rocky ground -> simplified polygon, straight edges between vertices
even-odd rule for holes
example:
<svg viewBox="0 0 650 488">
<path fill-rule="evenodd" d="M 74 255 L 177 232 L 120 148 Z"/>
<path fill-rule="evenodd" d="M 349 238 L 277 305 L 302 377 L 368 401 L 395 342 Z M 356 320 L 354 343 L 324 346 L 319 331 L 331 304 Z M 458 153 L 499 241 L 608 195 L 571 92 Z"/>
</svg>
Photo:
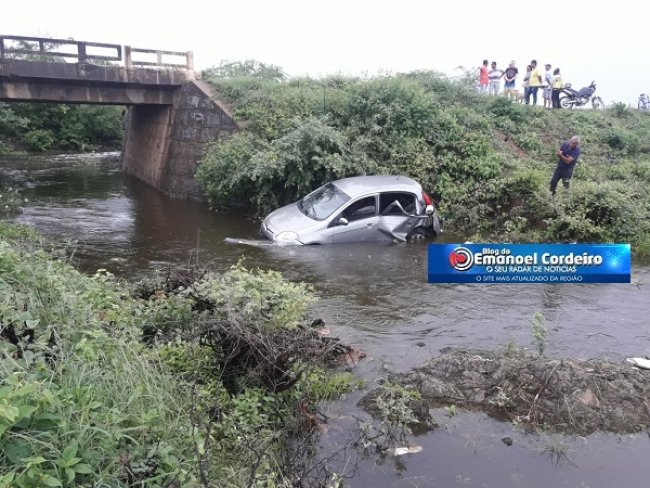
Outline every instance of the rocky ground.
<svg viewBox="0 0 650 488">
<path fill-rule="evenodd" d="M 420 398 L 411 401 L 411 406 L 420 422 L 431 422 L 429 411 L 434 408 L 453 405 L 457 408 L 478 409 L 498 418 L 518 423 L 531 428 L 564 433 L 586 435 L 596 431 L 628 433 L 641 431 L 650 428 L 650 371 L 638 369 L 630 364 L 595 360 L 583 361 L 540 357 L 518 349 L 506 349 L 498 351 L 452 350 L 407 373 L 393 374 L 388 381 L 417 391 Z M 371 412 L 376 411 L 376 398 L 386 392 L 385 388 L 379 388 L 368 394 L 362 401 L 364 408 Z"/>
</svg>

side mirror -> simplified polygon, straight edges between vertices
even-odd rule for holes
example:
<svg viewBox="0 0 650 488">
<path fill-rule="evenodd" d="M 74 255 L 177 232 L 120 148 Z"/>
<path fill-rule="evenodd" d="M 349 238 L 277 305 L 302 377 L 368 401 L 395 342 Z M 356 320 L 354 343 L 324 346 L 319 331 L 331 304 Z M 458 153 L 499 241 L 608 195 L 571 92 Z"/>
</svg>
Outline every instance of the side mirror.
<svg viewBox="0 0 650 488">
<path fill-rule="evenodd" d="M 425 207 L 425 211 L 426 215 L 432 215 L 434 212 L 434 206 L 430 204 Z"/>
<path fill-rule="evenodd" d="M 339 218 L 336 224 L 337 225 L 347 226 L 349 223 L 348 219 L 342 217 L 340 218 Z"/>
</svg>

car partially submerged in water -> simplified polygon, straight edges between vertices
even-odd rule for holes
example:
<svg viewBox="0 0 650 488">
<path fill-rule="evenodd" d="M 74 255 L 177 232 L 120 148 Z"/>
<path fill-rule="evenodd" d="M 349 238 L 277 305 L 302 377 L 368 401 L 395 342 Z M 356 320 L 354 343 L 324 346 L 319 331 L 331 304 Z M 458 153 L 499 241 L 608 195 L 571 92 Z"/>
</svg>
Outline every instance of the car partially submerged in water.
<svg viewBox="0 0 650 488">
<path fill-rule="evenodd" d="M 441 224 L 432 201 L 418 182 L 404 176 L 359 176 L 330 182 L 312 192 L 298 201 L 274 211 L 263 220 L 261 230 L 265 237 L 279 244 L 294 245 L 384 241 L 400 242 L 426 239 L 441 234 Z"/>
</svg>

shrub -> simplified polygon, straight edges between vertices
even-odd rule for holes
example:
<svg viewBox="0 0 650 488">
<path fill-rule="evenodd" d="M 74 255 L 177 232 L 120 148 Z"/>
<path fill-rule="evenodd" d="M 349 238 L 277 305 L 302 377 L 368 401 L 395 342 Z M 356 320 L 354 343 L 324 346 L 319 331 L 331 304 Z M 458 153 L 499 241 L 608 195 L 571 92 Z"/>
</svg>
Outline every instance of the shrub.
<svg viewBox="0 0 650 488">
<path fill-rule="evenodd" d="M 219 66 L 209 68 L 202 73 L 203 78 L 224 78 L 229 79 L 246 78 L 250 78 L 274 81 L 282 81 L 286 79 L 286 76 L 280 67 L 270 65 L 254 60 L 247 60 L 242 62 L 235 61 L 235 62 L 222 61 Z"/>
<path fill-rule="evenodd" d="M 210 146 L 196 173 L 197 180 L 202 184 L 211 203 L 222 205 L 230 203 L 236 199 L 248 200 L 254 196 L 255 189 L 250 178 L 250 162 L 254 155 L 268 146 L 253 134 L 243 132 L 236 134 L 226 140 L 215 143 Z"/>
<path fill-rule="evenodd" d="M 624 118 L 628 116 L 629 116 L 630 112 L 626 104 L 621 102 L 617 102 L 612 105 L 609 109 L 614 117 L 620 118 Z"/>
<path fill-rule="evenodd" d="M 36 130 L 32 130 L 26 133 L 24 137 L 24 143 L 29 150 L 36 152 L 41 152 L 49 150 L 53 145 L 55 140 L 53 135 L 49 130 L 37 129 Z"/>
<path fill-rule="evenodd" d="M 0 226 L 0 445 L 0 487 L 85 486 L 132 487 L 207 486 L 207 479 L 218 479 L 231 486 L 251 485 L 247 480 L 259 480 L 260 486 L 282 486 L 290 484 L 283 457 L 290 458 L 290 442 L 301 441 L 301 409 L 350 388 L 349 377 L 331 376 L 311 361 L 297 362 L 305 347 L 312 354 L 326 350 L 321 337 L 311 328 L 298 328 L 313 297 L 305 285 L 287 283 L 275 272 L 248 273 L 240 266 L 220 276 L 212 276 L 176 289 L 161 285 L 154 293 L 131 296 L 135 288 L 102 271 L 91 277 L 82 275 L 61 260 L 51 260 L 39 247 L 34 235 L 20 228 Z M 252 354 L 237 361 L 234 352 L 241 351 L 242 342 L 216 344 L 219 327 L 227 323 L 243 335 L 228 335 L 227 339 L 253 339 L 250 349 L 282 372 L 260 365 L 258 378 L 280 377 L 287 373 L 292 380 L 278 392 L 250 383 Z M 145 346 L 140 340 L 145 329 L 157 331 Z M 227 390 L 225 380 L 230 373 L 237 389 Z M 298 339 L 311 337 L 307 346 Z"/>
<path fill-rule="evenodd" d="M 272 142 L 266 149 L 255 154 L 251 160 L 248 176 L 255 189 L 252 200 L 258 208 L 267 210 L 296 200 L 328 181 L 371 171 L 374 166 L 362 153 L 351 151 L 346 136 L 319 119 L 310 118 L 296 121 L 294 129 Z"/>
<path fill-rule="evenodd" d="M 258 327 L 274 330 L 282 328 L 294 329 L 303 321 L 305 312 L 308 305 L 313 302 L 314 298 L 310 293 L 310 289 L 304 285 L 285 282 L 279 272 L 273 271 L 263 271 L 249 272 L 239 264 L 218 278 L 209 278 L 197 284 L 196 289 L 198 293 L 214 301 L 218 316 L 225 319 L 234 318 L 254 324 Z"/>
<path fill-rule="evenodd" d="M 258 212 L 296 199 L 330 179 L 367 173 L 402 174 L 415 178 L 436 198 L 450 228 L 471 235 L 475 233 L 510 239 L 603 239 L 631 235 L 632 227 L 620 211 L 626 206 L 612 193 L 605 196 L 596 184 L 578 189 L 582 182 L 620 181 L 626 198 L 644 202 L 629 214 L 643 229 L 648 197 L 641 193 L 637 180 L 647 180 L 645 168 L 650 147 L 645 135 L 650 129 L 648 119 L 633 112 L 620 117 L 622 109 L 565 111 L 545 111 L 515 104 L 502 97 L 480 97 L 460 80 L 452 81 L 436 73 L 422 71 L 391 76 L 378 76 L 368 79 L 334 77 L 318 80 L 303 78 L 280 82 L 252 78 L 212 79 L 220 91 L 234 104 L 236 116 L 244 118 L 249 136 L 210 150 L 198 172 L 212 202 L 223 203 L 234 197 L 249 202 Z M 558 143 L 575 134 L 582 136 L 583 155 L 574 176 L 574 196 L 581 201 L 561 198 L 549 202 L 547 187 L 552 170 L 527 167 L 546 154 L 554 161 Z M 499 130 L 518 146 L 515 154 L 508 144 L 494 143 Z M 631 159 L 635 160 L 613 166 L 614 162 Z M 611 228 L 625 222 L 621 230 Z"/>
<path fill-rule="evenodd" d="M 0 105 L 0 140 L 5 139 L 9 149 L 24 146 L 30 151 L 39 152 L 53 150 L 87 150 L 99 147 L 116 148 L 120 146 L 122 137 L 122 114 L 124 110 L 120 107 L 32 103 L 16 103 L 9 105 Z"/>
<path fill-rule="evenodd" d="M 647 232 L 649 226 L 648 219 L 650 215 L 647 202 L 640 204 L 639 195 L 636 189 L 625 184 L 616 182 L 606 183 L 584 182 L 575 186 L 569 195 L 562 196 L 554 210 L 558 213 L 549 219 L 548 236 L 549 240 L 575 240 L 585 242 L 620 241 L 629 241 L 635 234 Z"/>
</svg>

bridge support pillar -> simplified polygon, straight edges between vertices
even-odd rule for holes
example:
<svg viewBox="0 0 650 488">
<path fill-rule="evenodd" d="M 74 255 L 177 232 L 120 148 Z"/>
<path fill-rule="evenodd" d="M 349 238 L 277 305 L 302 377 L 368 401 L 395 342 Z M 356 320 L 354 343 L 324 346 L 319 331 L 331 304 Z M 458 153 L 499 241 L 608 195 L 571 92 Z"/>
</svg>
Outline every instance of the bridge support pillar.
<svg viewBox="0 0 650 488">
<path fill-rule="evenodd" d="M 236 131 L 238 127 L 225 107 L 218 100 L 208 85 L 201 81 L 188 81 L 175 91 L 172 105 L 134 105 L 129 107 L 127 116 L 122 161 L 124 171 L 146 182 L 172 197 L 180 198 L 203 199 L 204 195 L 198 183 L 194 177 L 198 163 L 210 143 Z"/>
<path fill-rule="evenodd" d="M 157 188 L 162 189 L 168 149 L 172 105 L 132 105 L 128 109 L 125 127 L 124 145 L 122 155 L 122 163 L 124 171 L 140 179 Z"/>
</svg>

